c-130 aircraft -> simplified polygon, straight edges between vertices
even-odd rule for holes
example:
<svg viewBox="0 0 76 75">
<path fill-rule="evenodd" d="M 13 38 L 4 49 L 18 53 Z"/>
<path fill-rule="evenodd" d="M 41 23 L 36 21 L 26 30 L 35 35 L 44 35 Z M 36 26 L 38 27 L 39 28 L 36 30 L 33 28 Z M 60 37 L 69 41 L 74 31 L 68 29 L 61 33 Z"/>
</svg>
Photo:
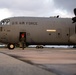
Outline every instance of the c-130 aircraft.
<svg viewBox="0 0 76 75">
<path fill-rule="evenodd" d="M 19 44 L 20 43 L 21 35 L 24 34 L 25 40 L 25 42 L 26 46 L 31 45 L 74 45 L 75 47 L 76 43 L 76 8 L 74 9 L 75 17 L 71 18 L 73 19 L 69 18 L 59 18 L 58 16 L 56 17 L 48 17 L 50 18 L 46 17 L 12 17 L 1 20 L 0 25 L 0 42 L 7 44 L 7 47 L 10 49 L 14 49 L 16 44 Z"/>
</svg>

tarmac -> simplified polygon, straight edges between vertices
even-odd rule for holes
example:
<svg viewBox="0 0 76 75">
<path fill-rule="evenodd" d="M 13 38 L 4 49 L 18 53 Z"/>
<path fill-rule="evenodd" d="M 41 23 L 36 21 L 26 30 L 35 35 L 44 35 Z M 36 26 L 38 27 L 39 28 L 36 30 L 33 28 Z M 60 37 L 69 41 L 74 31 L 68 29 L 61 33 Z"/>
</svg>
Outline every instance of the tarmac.
<svg viewBox="0 0 76 75">
<path fill-rule="evenodd" d="M 0 75 L 76 75 L 76 49 L 70 48 L 45 48 L 41 49 L 31 48 L 25 48 L 23 51 L 22 48 L 15 48 L 14 50 L 10 50 L 6 48 L 1 48 L 0 51 Z"/>
<path fill-rule="evenodd" d="M 16 59 L 5 54 L 1 53 L 0 54 L 0 75 L 57 75 L 53 73 L 52 73 L 37 67 L 24 62 Z"/>
</svg>

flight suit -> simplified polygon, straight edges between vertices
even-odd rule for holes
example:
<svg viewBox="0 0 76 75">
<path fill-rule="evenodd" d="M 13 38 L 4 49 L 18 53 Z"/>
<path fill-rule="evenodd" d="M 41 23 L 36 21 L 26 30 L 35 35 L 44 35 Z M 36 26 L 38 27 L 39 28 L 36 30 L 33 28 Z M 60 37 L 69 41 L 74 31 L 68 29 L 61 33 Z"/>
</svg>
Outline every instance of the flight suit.
<svg viewBox="0 0 76 75">
<path fill-rule="evenodd" d="M 25 37 L 22 37 L 21 40 L 22 45 L 22 49 L 24 49 L 25 45 Z"/>
</svg>

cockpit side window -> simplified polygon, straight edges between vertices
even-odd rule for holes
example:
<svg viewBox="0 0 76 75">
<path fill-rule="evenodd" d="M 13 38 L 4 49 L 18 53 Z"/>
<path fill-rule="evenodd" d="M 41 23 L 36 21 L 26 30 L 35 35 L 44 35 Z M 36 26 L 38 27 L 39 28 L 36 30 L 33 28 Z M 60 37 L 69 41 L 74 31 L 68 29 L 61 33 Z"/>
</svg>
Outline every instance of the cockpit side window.
<svg viewBox="0 0 76 75">
<path fill-rule="evenodd" d="M 9 25 L 10 24 L 10 20 L 9 19 L 5 19 L 1 21 L 1 25 Z"/>
</svg>

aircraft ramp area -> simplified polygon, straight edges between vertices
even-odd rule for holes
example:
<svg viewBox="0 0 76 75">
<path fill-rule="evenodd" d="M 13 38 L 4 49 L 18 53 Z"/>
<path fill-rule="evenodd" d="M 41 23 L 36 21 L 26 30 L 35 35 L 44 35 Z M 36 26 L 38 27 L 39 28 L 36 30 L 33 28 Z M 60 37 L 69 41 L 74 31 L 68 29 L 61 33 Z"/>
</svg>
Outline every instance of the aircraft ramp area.
<svg viewBox="0 0 76 75">
<path fill-rule="evenodd" d="M 31 65 L 18 60 L 11 57 L 7 55 L 0 53 L 0 75 L 57 75 L 52 73 L 41 69 Z"/>
<path fill-rule="evenodd" d="M 76 49 L 70 48 L 45 48 L 41 49 L 31 48 L 26 48 L 23 50 L 20 48 L 15 48 L 14 50 L 10 50 L 6 48 L 0 48 L 0 75 L 76 75 Z"/>
</svg>

